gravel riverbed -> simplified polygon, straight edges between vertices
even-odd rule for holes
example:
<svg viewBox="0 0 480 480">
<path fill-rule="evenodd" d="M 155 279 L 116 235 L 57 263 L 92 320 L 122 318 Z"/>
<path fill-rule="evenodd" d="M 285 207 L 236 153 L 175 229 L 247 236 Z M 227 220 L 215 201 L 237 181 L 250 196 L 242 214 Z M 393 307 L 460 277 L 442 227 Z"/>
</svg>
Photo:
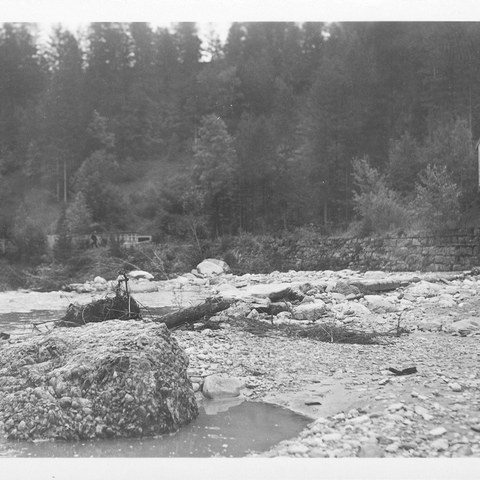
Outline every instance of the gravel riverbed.
<svg viewBox="0 0 480 480">
<path fill-rule="evenodd" d="M 245 396 L 250 400 L 272 402 L 302 413 L 312 418 L 311 425 L 297 437 L 283 442 L 260 456 L 320 457 L 480 457 L 480 373 L 478 369 L 480 359 L 478 319 L 480 278 L 468 276 L 433 282 L 419 281 L 381 295 L 381 300 L 405 307 L 402 324 L 409 333 L 382 337 L 380 344 L 369 345 L 328 343 L 312 339 L 290 336 L 276 326 L 266 330 L 246 331 L 245 326 L 235 315 L 225 316 L 218 330 L 176 331 L 174 335 L 190 357 L 189 373 L 194 380 L 215 373 L 245 378 L 246 384 Z M 362 297 L 354 302 L 371 307 L 369 314 L 336 316 L 342 321 L 357 328 L 393 330 L 398 323 L 398 310 L 372 312 L 374 306 Z M 346 300 L 335 296 L 325 317 L 335 318 L 336 306 Z M 416 366 L 416 373 L 399 377 L 390 371 L 390 367 L 400 370 Z M 471 327 L 465 330 L 453 328 L 466 322 Z"/>
<path fill-rule="evenodd" d="M 284 406 L 310 417 L 312 422 L 298 437 L 287 440 L 258 455 L 265 457 L 480 457 L 480 378 L 479 366 L 480 319 L 480 272 L 428 273 L 358 272 L 346 270 L 338 272 L 293 272 L 237 276 L 229 274 L 206 278 L 190 274 L 164 282 L 150 282 L 146 294 L 140 289 L 134 296 L 145 306 L 158 307 L 200 301 L 213 294 L 238 298 L 237 302 L 228 310 L 210 319 L 216 328 L 175 330 L 172 334 L 190 357 L 188 372 L 199 397 L 202 381 L 209 375 L 219 373 L 225 376 L 243 378 L 246 387 L 241 394 L 246 400 L 268 402 Z M 287 327 L 307 327 L 325 322 L 367 332 L 384 332 L 376 344 L 348 344 L 324 342 L 294 334 Z M 254 307 L 265 306 L 265 293 L 276 285 L 287 286 L 303 291 L 302 309 L 312 306 L 311 312 L 321 312 L 314 318 L 296 320 L 295 306 L 277 315 L 267 315 Z M 66 303 L 63 294 L 37 295 L 36 303 L 42 305 L 48 295 L 48 305 Z M 21 292 L 13 295 L 7 292 L 4 297 L 12 306 L 14 300 L 24 304 L 31 293 Z M 416 367 L 415 373 L 399 376 L 388 369 L 402 369 Z M 358 294 L 358 287 L 374 290 Z M 82 294 L 79 298 L 86 302 L 88 295 Z"/>
</svg>

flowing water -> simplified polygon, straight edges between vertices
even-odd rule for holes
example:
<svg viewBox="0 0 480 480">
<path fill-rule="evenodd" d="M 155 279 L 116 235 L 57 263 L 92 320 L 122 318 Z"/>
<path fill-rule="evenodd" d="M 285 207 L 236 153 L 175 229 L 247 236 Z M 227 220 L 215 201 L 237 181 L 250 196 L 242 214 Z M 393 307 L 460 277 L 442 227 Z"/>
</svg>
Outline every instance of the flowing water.
<svg viewBox="0 0 480 480">
<path fill-rule="evenodd" d="M 312 419 L 273 404 L 243 401 L 240 405 L 237 398 L 233 403 L 225 408 L 217 408 L 215 402 L 205 402 L 199 406 L 200 414 L 195 420 L 175 433 L 152 438 L 132 439 L 100 440 L 80 442 L 49 441 L 33 442 L 9 442 L 0 437 L 0 457 L 215 457 L 240 457 L 252 452 L 263 452 L 280 441 L 296 436 Z M 7 304 L 5 295 L 0 293 L 0 332 L 18 335 L 29 335 L 35 331 L 34 322 L 42 329 L 49 325 L 48 322 L 62 318 L 71 299 L 32 293 L 31 302 L 27 291 L 20 295 L 14 295 Z M 143 305 L 153 305 L 148 307 L 148 314 L 154 316 L 166 313 L 173 308 L 163 301 L 151 302 L 143 301 Z"/>
</svg>

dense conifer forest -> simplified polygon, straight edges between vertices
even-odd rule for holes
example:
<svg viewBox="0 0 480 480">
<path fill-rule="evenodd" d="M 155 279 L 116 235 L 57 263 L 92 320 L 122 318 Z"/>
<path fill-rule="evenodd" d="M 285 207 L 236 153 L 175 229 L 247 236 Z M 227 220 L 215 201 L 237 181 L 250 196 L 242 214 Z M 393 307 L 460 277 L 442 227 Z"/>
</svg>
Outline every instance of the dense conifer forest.
<svg viewBox="0 0 480 480">
<path fill-rule="evenodd" d="M 454 228 L 472 221 L 477 209 L 476 139 L 480 136 L 480 23 L 363 22 L 330 24 L 257 22 L 232 24 L 225 43 L 214 36 L 201 40 L 195 23 L 178 23 L 167 29 L 144 23 L 93 23 L 76 35 L 60 26 L 54 29 L 48 41 L 40 40 L 39 27 L 32 24 L 3 24 L 0 28 L 0 236 L 10 241 L 17 253 L 36 249 L 45 234 L 135 231 L 152 234 L 157 241 L 210 239 L 243 233 L 275 234 L 308 226 L 325 233 L 349 230 L 360 235 L 394 230 Z"/>
</svg>

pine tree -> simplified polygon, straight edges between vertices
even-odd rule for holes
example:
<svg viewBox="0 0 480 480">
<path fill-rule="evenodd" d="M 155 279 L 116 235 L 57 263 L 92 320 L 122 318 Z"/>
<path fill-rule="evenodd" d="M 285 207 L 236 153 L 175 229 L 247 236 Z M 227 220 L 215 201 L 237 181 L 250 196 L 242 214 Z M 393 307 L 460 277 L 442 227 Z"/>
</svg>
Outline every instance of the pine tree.
<svg viewBox="0 0 480 480">
<path fill-rule="evenodd" d="M 211 217 L 211 230 L 214 235 L 226 233 L 231 229 L 232 195 L 232 175 L 234 171 L 236 160 L 236 155 L 233 145 L 233 139 L 228 133 L 223 121 L 214 115 L 209 115 L 202 118 L 201 125 L 199 129 L 198 140 L 194 147 L 194 160 L 193 179 L 203 196 L 206 213 Z"/>
</svg>

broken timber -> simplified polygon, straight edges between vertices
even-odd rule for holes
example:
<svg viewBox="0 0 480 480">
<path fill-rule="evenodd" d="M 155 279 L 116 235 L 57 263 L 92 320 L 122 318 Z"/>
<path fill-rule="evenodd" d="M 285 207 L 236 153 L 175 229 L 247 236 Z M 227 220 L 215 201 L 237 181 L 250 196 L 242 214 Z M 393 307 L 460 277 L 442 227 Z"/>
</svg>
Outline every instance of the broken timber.
<svg viewBox="0 0 480 480">
<path fill-rule="evenodd" d="M 173 329 L 178 328 L 184 325 L 191 324 L 202 320 L 206 320 L 217 313 L 227 309 L 233 302 L 233 300 L 227 300 L 223 298 L 214 297 L 208 299 L 203 303 L 195 306 L 182 309 L 154 319 L 155 322 L 165 323 L 168 329 Z"/>
</svg>

